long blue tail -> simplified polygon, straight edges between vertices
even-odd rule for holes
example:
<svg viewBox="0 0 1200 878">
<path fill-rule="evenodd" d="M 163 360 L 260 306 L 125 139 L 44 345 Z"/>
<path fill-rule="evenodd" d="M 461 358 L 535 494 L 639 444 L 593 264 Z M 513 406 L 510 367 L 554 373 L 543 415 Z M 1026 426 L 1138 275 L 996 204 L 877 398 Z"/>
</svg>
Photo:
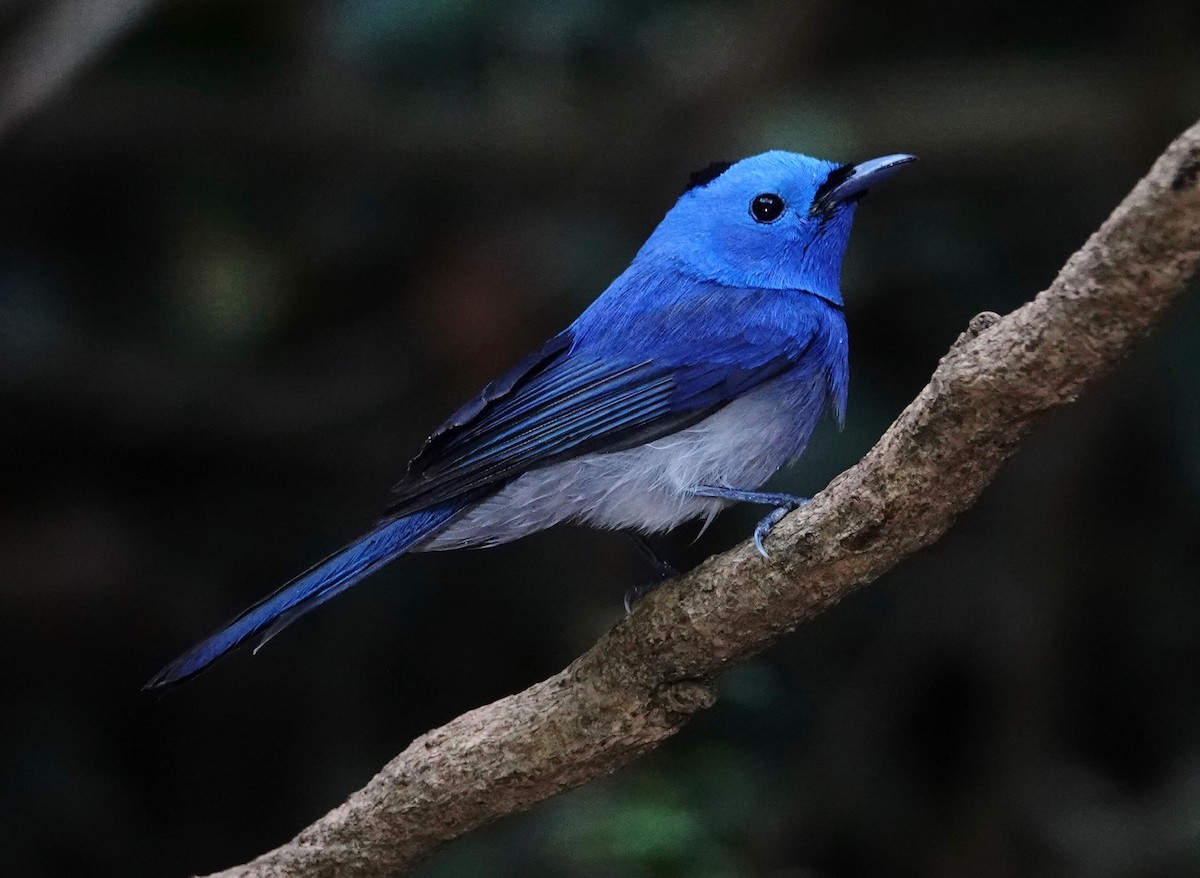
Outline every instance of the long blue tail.
<svg viewBox="0 0 1200 878">
<path fill-rule="evenodd" d="M 143 688 L 146 692 L 161 692 L 185 682 L 249 639 L 261 636 L 258 647 L 303 614 L 334 597 L 384 566 L 443 525 L 464 507 L 461 502 L 451 502 L 379 525 L 365 535 L 315 565 L 242 613 L 218 631 L 192 648 L 159 672 Z"/>
</svg>

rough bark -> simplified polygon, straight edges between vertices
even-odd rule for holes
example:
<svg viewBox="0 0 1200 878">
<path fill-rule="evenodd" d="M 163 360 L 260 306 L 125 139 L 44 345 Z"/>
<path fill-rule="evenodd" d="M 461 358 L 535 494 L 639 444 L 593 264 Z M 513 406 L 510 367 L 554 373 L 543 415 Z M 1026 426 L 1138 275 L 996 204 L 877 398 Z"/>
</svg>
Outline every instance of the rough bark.
<svg viewBox="0 0 1200 878">
<path fill-rule="evenodd" d="M 1043 413 L 1073 401 L 1088 383 L 1110 370 L 1153 325 L 1191 276 L 1200 260 L 1200 128 L 1199 123 L 1176 140 L 1106 222 L 1068 262 L 1051 287 L 1006 317 L 979 314 L 941 361 L 930 381 L 866 456 L 775 529 L 766 562 L 748 545 L 710 559 L 693 572 L 651 594 L 578 660 L 548 680 L 462 716 L 418 738 L 357 793 L 283 846 L 219 876 L 378 876 L 403 874 L 441 844 L 473 828 L 614 771 L 676 732 L 692 714 L 714 703 L 711 679 L 726 666 L 761 651 L 801 623 L 938 538 L 975 499 Z"/>
</svg>

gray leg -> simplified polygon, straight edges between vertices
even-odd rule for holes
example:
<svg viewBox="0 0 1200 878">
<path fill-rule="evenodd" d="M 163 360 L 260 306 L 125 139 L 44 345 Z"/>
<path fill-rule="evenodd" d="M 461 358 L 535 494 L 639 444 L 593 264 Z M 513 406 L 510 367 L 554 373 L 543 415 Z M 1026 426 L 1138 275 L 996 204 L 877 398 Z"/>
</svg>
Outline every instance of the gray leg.
<svg viewBox="0 0 1200 878">
<path fill-rule="evenodd" d="M 804 498 L 789 494 L 739 490 L 718 486 L 699 485 L 689 489 L 688 493 L 694 496 L 773 506 L 777 507 L 759 522 L 754 531 L 754 544 L 764 558 L 769 557 L 763 542 L 774 526 L 789 512 L 808 502 L 808 498 Z"/>
</svg>

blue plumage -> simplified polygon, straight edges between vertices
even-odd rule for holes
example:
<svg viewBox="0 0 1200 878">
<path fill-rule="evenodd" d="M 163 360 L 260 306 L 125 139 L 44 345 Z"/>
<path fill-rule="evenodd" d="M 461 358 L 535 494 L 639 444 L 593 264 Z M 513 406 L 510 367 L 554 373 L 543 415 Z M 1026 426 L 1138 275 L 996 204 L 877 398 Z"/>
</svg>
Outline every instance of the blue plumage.
<svg viewBox="0 0 1200 878">
<path fill-rule="evenodd" d="M 622 274 L 573 324 L 470 400 L 433 434 L 398 485 L 384 519 L 372 531 L 276 591 L 156 675 L 145 688 L 157 691 L 183 682 L 250 638 L 264 641 L 302 614 L 346 589 L 405 552 L 497 545 L 565 520 L 646 533 L 664 531 L 690 519 L 709 519 L 730 502 L 756 502 L 778 507 L 755 531 L 757 545 L 797 498 L 757 492 L 760 484 L 801 453 L 826 406 L 842 419 L 847 391 L 847 334 L 841 309 L 840 274 L 855 205 L 865 190 L 913 158 L 899 155 L 843 166 L 777 150 L 698 174 Z"/>
<path fill-rule="evenodd" d="M 414 514 L 382 522 L 362 537 L 321 561 L 242 613 L 237 618 L 164 668 L 143 687 L 150 691 L 166 689 L 190 679 L 221 657 L 248 640 L 257 637 L 259 647 L 301 615 L 339 594 L 387 564 L 454 517 L 464 507 L 462 501 L 441 504 Z"/>
</svg>

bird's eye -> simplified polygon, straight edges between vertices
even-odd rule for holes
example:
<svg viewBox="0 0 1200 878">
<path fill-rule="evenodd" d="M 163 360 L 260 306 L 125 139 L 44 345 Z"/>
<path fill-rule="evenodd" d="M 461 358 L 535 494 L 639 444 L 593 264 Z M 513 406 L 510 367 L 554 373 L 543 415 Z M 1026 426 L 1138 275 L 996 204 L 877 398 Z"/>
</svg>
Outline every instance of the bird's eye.
<svg viewBox="0 0 1200 878">
<path fill-rule="evenodd" d="M 785 208 L 785 203 L 779 195 L 771 193 L 763 193 L 754 197 L 750 205 L 750 213 L 758 223 L 772 223 L 781 216 Z"/>
</svg>

